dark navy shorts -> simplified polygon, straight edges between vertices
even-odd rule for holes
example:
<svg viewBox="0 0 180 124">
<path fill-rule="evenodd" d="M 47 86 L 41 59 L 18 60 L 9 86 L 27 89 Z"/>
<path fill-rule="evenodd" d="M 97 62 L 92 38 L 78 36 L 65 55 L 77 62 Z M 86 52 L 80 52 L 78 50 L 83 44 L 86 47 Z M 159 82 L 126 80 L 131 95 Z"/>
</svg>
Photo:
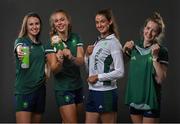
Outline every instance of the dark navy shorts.
<svg viewBox="0 0 180 124">
<path fill-rule="evenodd" d="M 129 107 L 130 114 L 134 115 L 132 114 L 137 115 L 141 115 L 145 117 L 154 118 L 159 118 L 160 116 L 160 110 L 140 110 L 136 109 L 133 107 Z"/>
<path fill-rule="evenodd" d="M 56 102 L 58 107 L 65 106 L 63 105 L 76 104 L 83 103 L 83 88 L 81 88 L 76 90 L 70 91 L 55 91 Z"/>
<path fill-rule="evenodd" d="M 43 86 L 38 89 L 35 91 L 29 94 L 16 94 L 15 97 L 16 108 L 16 112 L 21 111 L 26 111 L 30 112 L 43 113 L 45 110 L 45 102 L 46 92 L 46 88 L 44 84 Z"/>
<path fill-rule="evenodd" d="M 97 113 L 106 112 L 117 112 L 117 104 L 118 100 L 117 91 L 115 88 L 114 90 L 104 91 L 97 91 L 89 90 L 88 93 L 88 97 L 86 99 L 86 112 L 99 112 Z"/>
</svg>

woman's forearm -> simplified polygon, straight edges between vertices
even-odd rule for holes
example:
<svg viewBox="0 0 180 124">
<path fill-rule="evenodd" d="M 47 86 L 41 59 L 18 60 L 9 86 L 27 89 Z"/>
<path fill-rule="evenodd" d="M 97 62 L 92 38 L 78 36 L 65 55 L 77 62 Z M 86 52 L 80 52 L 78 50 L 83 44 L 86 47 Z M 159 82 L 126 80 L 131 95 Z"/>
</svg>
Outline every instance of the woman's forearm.
<svg viewBox="0 0 180 124">
<path fill-rule="evenodd" d="M 161 84 L 162 82 L 166 77 L 167 70 L 167 66 L 156 61 L 153 61 L 153 65 L 155 69 L 156 73 L 156 74 L 155 78 L 158 84 Z"/>
</svg>

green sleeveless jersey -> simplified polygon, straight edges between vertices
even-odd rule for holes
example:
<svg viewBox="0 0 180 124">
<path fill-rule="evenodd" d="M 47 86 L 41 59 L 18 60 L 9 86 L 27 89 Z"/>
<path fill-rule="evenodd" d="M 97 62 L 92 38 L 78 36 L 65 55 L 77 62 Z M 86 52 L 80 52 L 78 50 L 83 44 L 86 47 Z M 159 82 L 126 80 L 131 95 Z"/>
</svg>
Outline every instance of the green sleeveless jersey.
<svg viewBox="0 0 180 124">
<path fill-rule="evenodd" d="M 159 109 L 160 107 L 160 98 L 161 86 L 156 82 L 155 77 L 156 73 L 154 68 L 152 59 L 151 50 L 150 48 L 143 48 L 143 46 L 142 42 L 141 42 L 132 49 L 130 56 L 129 71 L 128 76 L 128 80 L 125 98 L 125 103 L 138 109 L 148 110 L 149 109 Z M 168 64 L 168 55 L 167 51 L 164 47 L 160 46 L 159 56 L 158 61 L 159 62 L 163 64 Z"/>
</svg>

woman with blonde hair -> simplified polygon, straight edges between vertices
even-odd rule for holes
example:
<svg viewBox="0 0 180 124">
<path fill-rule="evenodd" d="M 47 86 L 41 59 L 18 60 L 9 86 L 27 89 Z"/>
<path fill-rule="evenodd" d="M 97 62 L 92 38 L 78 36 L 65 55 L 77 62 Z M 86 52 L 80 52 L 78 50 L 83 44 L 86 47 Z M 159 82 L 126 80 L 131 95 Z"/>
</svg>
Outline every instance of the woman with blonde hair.
<svg viewBox="0 0 180 124">
<path fill-rule="evenodd" d="M 79 36 L 71 31 L 72 27 L 71 24 L 71 20 L 70 16 L 66 11 L 62 10 L 58 10 L 54 12 L 53 12 L 50 17 L 50 24 L 51 28 L 50 35 L 50 39 L 47 46 L 47 57 L 48 63 L 50 68 L 53 73 L 55 86 L 54 87 L 56 100 L 59 112 L 61 116 L 63 124 L 64 123 L 77 123 L 78 121 L 78 114 L 81 109 L 82 111 L 83 95 L 83 84 L 80 73 L 80 67 L 84 62 L 83 57 L 84 59 L 83 43 Z"/>
<path fill-rule="evenodd" d="M 168 54 L 167 49 L 160 44 L 160 39 L 164 34 L 165 26 L 162 18 L 159 13 L 154 13 L 153 15 L 148 18 L 145 22 L 143 29 L 142 35 L 142 39 L 138 41 L 127 41 L 124 46 L 123 50 L 126 55 L 130 57 L 128 80 L 127 88 L 125 98 L 125 102 L 129 107 L 130 115 L 133 123 L 155 123 L 159 122 L 160 112 L 161 90 L 161 86 L 163 81 L 166 77 L 166 75 L 168 64 Z"/>
<path fill-rule="evenodd" d="M 19 123 L 40 123 L 41 121 L 43 111 L 44 113 L 45 107 L 45 90 L 46 92 L 45 85 L 45 51 L 43 46 L 39 40 L 41 29 L 42 23 L 41 25 L 41 20 L 38 14 L 34 13 L 29 13 L 24 17 L 22 25 L 21 30 L 18 37 L 15 42 L 14 50 L 16 59 L 16 76 L 15 91 L 16 113 L 16 122 Z M 25 45 L 29 50 L 27 54 L 29 53 L 29 59 L 25 60 L 28 61 L 28 62 L 26 66 L 23 65 L 22 62 L 25 56 L 24 49 Z"/>
</svg>

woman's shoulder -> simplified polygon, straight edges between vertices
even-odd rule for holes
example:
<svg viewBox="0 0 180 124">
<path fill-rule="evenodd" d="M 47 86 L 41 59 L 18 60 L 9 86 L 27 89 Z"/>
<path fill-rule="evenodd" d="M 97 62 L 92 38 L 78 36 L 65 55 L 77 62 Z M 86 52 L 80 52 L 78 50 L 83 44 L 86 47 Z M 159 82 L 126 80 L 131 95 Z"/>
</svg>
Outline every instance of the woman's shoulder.
<svg viewBox="0 0 180 124">
<path fill-rule="evenodd" d="M 79 35 L 80 34 L 75 33 L 71 33 L 69 39 L 69 40 L 74 41 L 76 41 L 77 44 L 82 43 L 83 43 L 83 41 Z"/>
<path fill-rule="evenodd" d="M 159 44 L 160 48 L 164 50 L 168 50 L 166 46 L 161 44 Z"/>
<path fill-rule="evenodd" d="M 119 39 L 114 35 L 113 35 L 111 36 L 110 37 L 110 44 L 121 44 L 121 40 Z"/>
<path fill-rule="evenodd" d="M 168 54 L 168 51 L 167 47 L 160 45 L 160 53 L 163 54 Z"/>
<path fill-rule="evenodd" d="M 112 38 L 108 40 L 107 39 L 108 46 L 112 49 L 113 48 L 114 49 L 119 48 L 117 49 L 122 48 L 122 46 L 121 42 L 118 38 L 114 37 Z"/>
<path fill-rule="evenodd" d="M 17 37 L 15 41 L 21 41 L 25 38 L 21 37 L 18 37 L 18 39 Z"/>
<path fill-rule="evenodd" d="M 23 42 L 26 40 L 29 40 L 25 37 L 20 37 L 15 40 L 16 43 Z"/>
<path fill-rule="evenodd" d="M 71 38 L 79 38 L 79 34 L 77 33 L 71 32 L 70 35 Z"/>
</svg>

